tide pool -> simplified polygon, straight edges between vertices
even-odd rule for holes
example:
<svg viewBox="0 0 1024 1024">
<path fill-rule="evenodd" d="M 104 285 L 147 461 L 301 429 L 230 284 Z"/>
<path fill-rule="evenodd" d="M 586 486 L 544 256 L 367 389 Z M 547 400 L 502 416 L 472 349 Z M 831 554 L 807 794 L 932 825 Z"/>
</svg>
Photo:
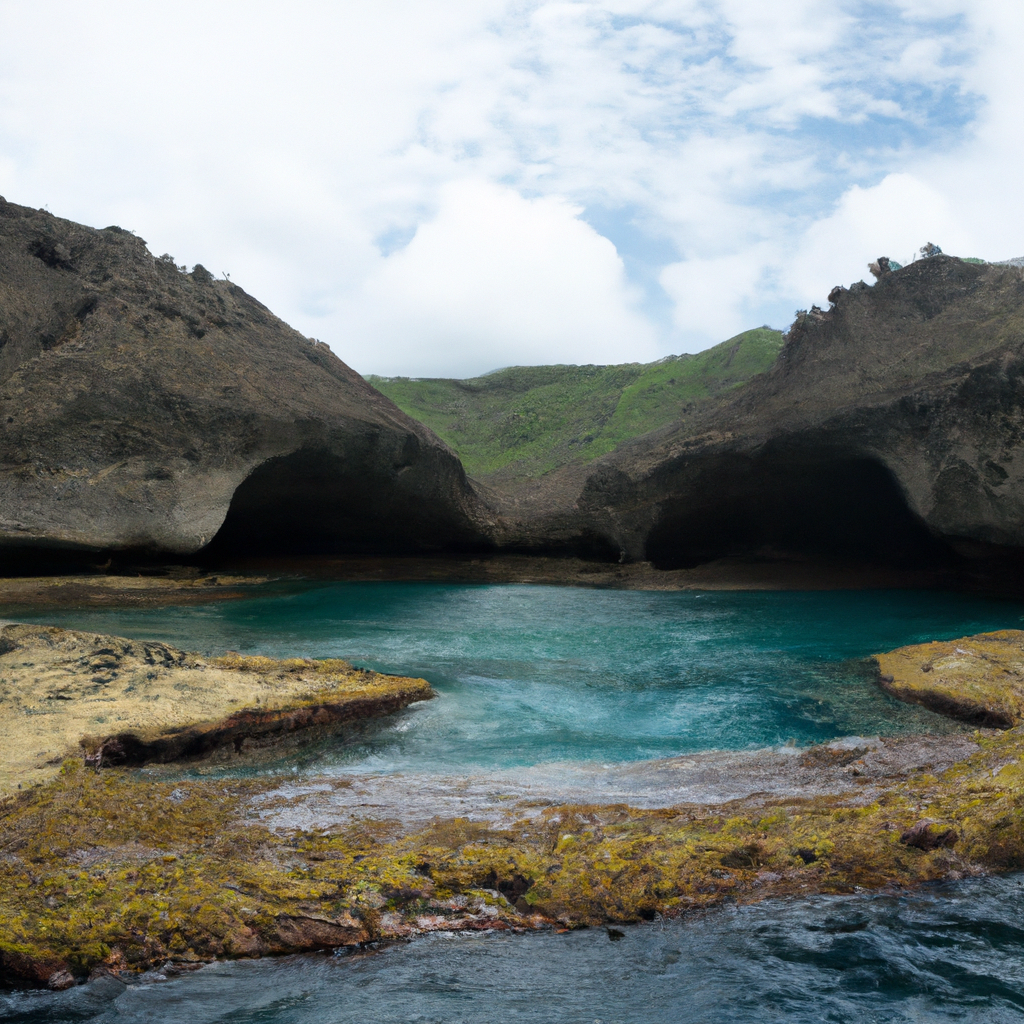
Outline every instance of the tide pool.
<svg viewBox="0 0 1024 1024">
<path fill-rule="evenodd" d="M 1024 605 L 956 594 L 905 591 L 843 592 L 636 592 L 519 585 L 481 586 L 402 583 L 358 583 L 296 588 L 256 599 L 198 606 L 129 610 L 67 610 L 34 614 L 32 620 L 164 642 L 212 654 L 229 649 L 279 656 L 343 657 L 362 667 L 427 678 L 440 694 L 354 739 L 328 741 L 303 754 L 303 769 L 315 772 L 467 771 L 505 769 L 556 761 L 613 762 L 650 759 L 709 749 L 746 749 L 791 743 L 801 746 L 843 736 L 948 731 L 959 727 L 929 712 L 896 701 L 876 688 L 870 654 L 900 645 L 1019 626 L 1024 622 Z"/>
</svg>

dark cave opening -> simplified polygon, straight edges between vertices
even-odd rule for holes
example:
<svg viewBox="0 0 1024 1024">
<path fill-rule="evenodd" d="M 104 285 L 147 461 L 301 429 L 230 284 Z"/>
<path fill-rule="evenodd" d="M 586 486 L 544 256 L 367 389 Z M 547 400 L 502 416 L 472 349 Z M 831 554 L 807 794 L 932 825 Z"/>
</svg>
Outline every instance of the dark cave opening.
<svg viewBox="0 0 1024 1024">
<path fill-rule="evenodd" d="M 578 559 L 585 562 L 600 563 L 618 563 L 620 559 L 621 549 L 613 539 L 596 530 L 582 530 L 577 534 L 554 541 L 545 541 L 529 544 L 522 543 L 508 545 L 501 549 L 502 554 L 522 555 L 529 557 Z"/>
<path fill-rule="evenodd" d="M 880 463 L 866 458 L 834 458 L 778 451 L 757 457 L 728 456 L 702 468 L 699 478 L 691 482 L 676 507 L 669 506 L 647 538 L 646 555 L 659 568 L 685 568 L 727 556 L 777 557 L 791 555 L 847 560 L 899 567 L 935 567 L 948 564 L 956 558 L 949 545 L 932 535 L 922 521 L 910 511 L 893 475 Z"/>
<path fill-rule="evenodd" d="M 323 450 L 307 448 L 286 456 L 272 458 L 255 469 L 236 489 L 223 525 L 201 556 L 206 561 L 257 555 L 334 555 L 351 554 L 386 555 L 447 550 L 465 550 L 473 545 L 464 525 L 455 522 L 447 509 L 438 510 L 437 503 L 415 489 L 396 486 L 393 475 L 359 462 L 350 462 Z"/>
</svg>

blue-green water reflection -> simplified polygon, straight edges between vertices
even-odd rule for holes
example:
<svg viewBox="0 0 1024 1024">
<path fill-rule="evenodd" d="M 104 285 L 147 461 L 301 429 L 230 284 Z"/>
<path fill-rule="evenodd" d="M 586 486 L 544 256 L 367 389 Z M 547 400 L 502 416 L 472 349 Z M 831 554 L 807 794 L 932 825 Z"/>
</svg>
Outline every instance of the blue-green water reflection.
<svg viewBox="0 0 1024 1024">
<path fill-rule="evenodd" d="M 189 649 L 348 658 L 358 665 L 429 678 L 441 697 L 413 708 L 359 742 L 323 746 L 317 767 L 333 771 L 450 770 L 511 767 L 555 760 L 615 761 L 653 758 L 711 748 L 735 749 L 795 742 L 801 745 L 850 734 L 870 735 L 954 728 L 942 718 L 892 700 L 875 687 L 869 654 L 904 644 L 1020 625 L 1024 605 L 935 592 L 632 592 L 515 585 L 487 586 L 363 583 L 314 587 L 251 600 L 200 606 L 138 610 L 69 610 L 39 618 L 85 629 L 164 640 Z"/>
</svg>

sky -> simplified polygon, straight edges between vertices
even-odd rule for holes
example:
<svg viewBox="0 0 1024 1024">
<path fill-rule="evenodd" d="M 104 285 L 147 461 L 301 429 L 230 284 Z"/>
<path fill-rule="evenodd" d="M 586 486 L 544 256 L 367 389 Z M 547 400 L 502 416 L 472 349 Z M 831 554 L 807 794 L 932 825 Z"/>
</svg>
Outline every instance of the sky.
<svg viewBox="0 0 1024 1024">
<path fill-rule="evenodd" d="M 228 276 L 305 335 L 321 339 L 361 374 L 468 377 L 513 364 L 629 362 L 700 350 L 753 326 L 789 327 L 796 309 L 826 304 L 831 287 L 870 277 L 866 264 L 882 254 L 905 263 L 928 241 L 953 254 L 999 260 L 1024 255 L 1024 127 L 1024 5 L 1018 0 L 533 0 L 307 0 L 141 4 L 134 0 L 0 0 L 0 196 L 96 227 L 118 224 L 145 238 L 152 252 Z"/>
</svg>

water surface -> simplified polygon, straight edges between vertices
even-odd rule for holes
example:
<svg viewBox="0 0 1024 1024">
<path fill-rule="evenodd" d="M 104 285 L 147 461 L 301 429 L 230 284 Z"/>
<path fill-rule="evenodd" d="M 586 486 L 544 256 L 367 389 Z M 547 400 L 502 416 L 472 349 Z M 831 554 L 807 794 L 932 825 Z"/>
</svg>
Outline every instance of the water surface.
<svg viewBox="0 0 1024 1024">
<path fill-rule="evenodd" d="M 709 749 L 738 749 L 819 742 L 842 736 L 949 730 L 957 726 L 924 710 L 895 701 L 877 689 L 868 655 L 905 644 L 1021 625 L 1024 605 L 956 594 L 902 591 L 850 592 L 637 592 L 520 585 L 453 585 L 402 583 L 357 583 L 315 587 L 252 600 L 176 608 L 47 612 L 35 615 L 41 621 L 171 643 L 212 653 L 230 649 L 281 656 L 344 657 L 363 667 L 428 678 L 441 697 L 411 709 L 356 742 L 325 744 L 305 768 L 326 771 L 438 771 L 500 769 L 558 761 L 610 762 L 656 758 Z"/>
</svg>

